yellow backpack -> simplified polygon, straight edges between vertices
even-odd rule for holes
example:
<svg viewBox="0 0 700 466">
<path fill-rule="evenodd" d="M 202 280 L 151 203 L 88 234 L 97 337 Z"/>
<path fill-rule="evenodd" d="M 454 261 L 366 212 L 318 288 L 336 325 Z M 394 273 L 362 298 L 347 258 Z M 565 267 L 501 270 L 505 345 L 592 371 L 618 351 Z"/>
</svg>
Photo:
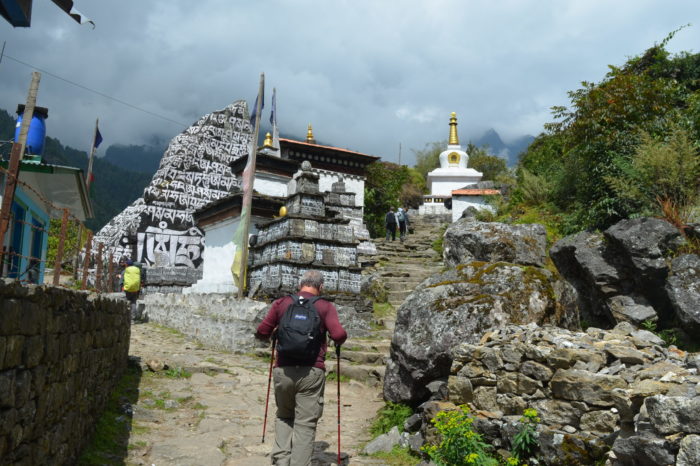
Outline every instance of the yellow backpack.
<svg viewBox="0 0 700 466">
<path fill-rule="evenodd" d="M 137 267 L 132 265 L 127 267 L 124 272 L 124 291 L 133 292 L 139 292 L 141 284 L 140 269 Z"/>
</svg>

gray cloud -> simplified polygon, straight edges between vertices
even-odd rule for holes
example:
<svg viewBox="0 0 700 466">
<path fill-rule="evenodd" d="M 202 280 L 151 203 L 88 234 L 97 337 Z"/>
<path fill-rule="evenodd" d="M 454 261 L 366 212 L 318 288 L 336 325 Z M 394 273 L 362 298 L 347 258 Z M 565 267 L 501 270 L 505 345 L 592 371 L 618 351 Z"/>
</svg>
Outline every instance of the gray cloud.
<svg viewBox="0 0 700 466">
<path fill-rule="evenodd" d="M 114 143 L 145 143 L 154 135 L 169 139 L 202 115 L 240 98 L 253 101 L 260 72 L 266 72 L 268 116 L 272 86 L 278 89 L 278 119 L 282 132 L 304 136 L 307 124 L 312 122 L 317 139 L 395 161 L 401 142 L 405 161 L 412 148 L 421 148 L 427 142 L 446 139 L 449 112 L 457 111 L 463 142 L 492 126 L 505 138 L 538 133 L 550 118 L 549 106 L 567 104 L 566 91 L 577 88 L 581 80 L 601 80 L 610 64 L 620 64 L 698 16 L 700 6 L 693 0 L 660 3 L 649 0 L 603 1 L 461 1 L 283 0 L 260 2 L 205 0 L 194 2 L 167 0 L 100 2 L 78 1 L 76 6 L 96 23 L 98 27 L 79 26 L 49 2 L 35 1 L 32 29 L 14 29 L 2 22 L 0 40 L 7 40 L 6 54 L 184 124 L 178 125 L 138 112 L 45 75 L 39 91 L 39 104 L 50 108 L 48 134 L 80 149 L 89 146 L 94 119 L 99 117 L 106 145 Z M 11 110 L 25 98 L 31 70 L 7 59 L 0 64 L 0 107 Z M 693 27 L 681 31 L 669 45 L 670 51 L 691 50 L 700 40 L 700 29 Z"/>
</svg>

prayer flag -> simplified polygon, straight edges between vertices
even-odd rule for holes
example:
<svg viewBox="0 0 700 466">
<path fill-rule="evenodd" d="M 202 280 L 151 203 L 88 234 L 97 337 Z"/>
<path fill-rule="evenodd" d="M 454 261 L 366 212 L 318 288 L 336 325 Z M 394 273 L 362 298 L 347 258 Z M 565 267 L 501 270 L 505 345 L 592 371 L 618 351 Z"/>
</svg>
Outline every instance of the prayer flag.
<svg viewBox="0 0 700 466">
<path fill-rule="evenodd" d="M 98 127 L 96 127 L 96 131 L 94 143 L 94 148 L 97 149 L 103 140 L 103 138 L 100 132 Z"/>
</svg>

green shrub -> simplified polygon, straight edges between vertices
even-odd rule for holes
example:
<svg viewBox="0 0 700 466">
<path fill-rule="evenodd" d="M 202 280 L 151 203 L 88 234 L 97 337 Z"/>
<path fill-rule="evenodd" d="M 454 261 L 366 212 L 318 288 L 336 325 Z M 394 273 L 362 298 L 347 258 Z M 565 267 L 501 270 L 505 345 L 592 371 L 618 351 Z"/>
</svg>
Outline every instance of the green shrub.
<svg viewBox="0 0 700 466">
<path fill-rule="evenodd" d="M 393 426 L 397 426 L 399 431 L 403 431 L 403 425 L 406 419 L 413 414 L 413 409 L 409 406 L 398 403 L 388 402 L 385 406 L 378 411 L 377 416 L 370 428 L 370 432 L 373 436 L 377 436 L 389 432 Z"/>
<path fill-rule="evenodd" d="M 511 453 L 512 457 L 522 461 L 531 457 L 534 453 L 538 445 L 536 430 L 537 425 L 540 421 L 536 410 L 529 408 L 524 410 L 523 416 L 520 419 L 521 427 L 519 432 L 513 437 Z"/>
<path fill-rule="evenodd" d="M 497 466 L 499 461 L 489 454 L 490 446 L 483 441 L 481 435 L 473 431 L 472 423 L 474 418 L 470 415 L 469 408 L 465 405 L 461 405 L 458 410 L 450 411 L 441 411 L 431 421 L 436 428 L 441 440 L 437 445 L 427 445 L 421 448 L 430 458 L 434 462 L 439 466 L 460 465 Z"/>
</svg>

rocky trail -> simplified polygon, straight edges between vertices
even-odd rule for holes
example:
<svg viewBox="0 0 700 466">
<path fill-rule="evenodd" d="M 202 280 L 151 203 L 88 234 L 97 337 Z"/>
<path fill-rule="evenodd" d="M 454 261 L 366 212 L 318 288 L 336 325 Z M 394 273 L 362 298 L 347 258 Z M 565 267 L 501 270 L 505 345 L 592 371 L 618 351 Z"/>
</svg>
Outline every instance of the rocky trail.
<svg viewBox="0 0 700 466">
<path fill-rule="evenodd" d="M 389 301 L 394 308 L 398 308 L 407 296 L 414 290 L 416 286 L 428 277 L 440 271 L 443 267 L 441 255 L 433 249 L 432 245 L 435 240 L 441 237 L 445 227 L 444 223 L 414 216 L 411 223 L 413 232 L 408 234 L 404 242 L 400 241 L 397 233 L 397 239 L 393 241 L 381 238 L 374 240 L 377 247 L 378 274 L 389 290 Z"/>
<path fill-rule="evenodd" d="M 207 348 L 175 331 L 149 323 L 132 324 L 130 352 L 132 371 L 139 375 L 132 382 L 134 395 L 129 404 L 132 416 L 125 461 L 127 465 L 269 465 L 269 455 L 274 437 L 275 396 L 271 393 L 265 442 L 261 441 L 269 366 L 269 348 L 261 348 L 252 354 L 243 355 Z M 378 253 L 374 270 L 388 289 L 393 310 L 383 317 L 367 338 L 350 338 L 343 347 L 341 354 L 341 445 L 344 464 L 385 464 L 382 460 L 360 455 L 363 446 L 370 440 L 369 427 L 384 402 L 382 398 L 382 382 L 391 341 L 395 310 L 418 283 L 442 268 L 441 257 L 430 245 L 442 231 L 440 223 L 415 221 L 414 232 L 403 242 L 377 241 Z M 334 376 L 337 366 L 334 354 L 330 354 L 326 364 L 330 376 L 326 386 L 324 415 L 319 423 L 313 465 L 337 464 L 337 382 Z"/>
</svg>

